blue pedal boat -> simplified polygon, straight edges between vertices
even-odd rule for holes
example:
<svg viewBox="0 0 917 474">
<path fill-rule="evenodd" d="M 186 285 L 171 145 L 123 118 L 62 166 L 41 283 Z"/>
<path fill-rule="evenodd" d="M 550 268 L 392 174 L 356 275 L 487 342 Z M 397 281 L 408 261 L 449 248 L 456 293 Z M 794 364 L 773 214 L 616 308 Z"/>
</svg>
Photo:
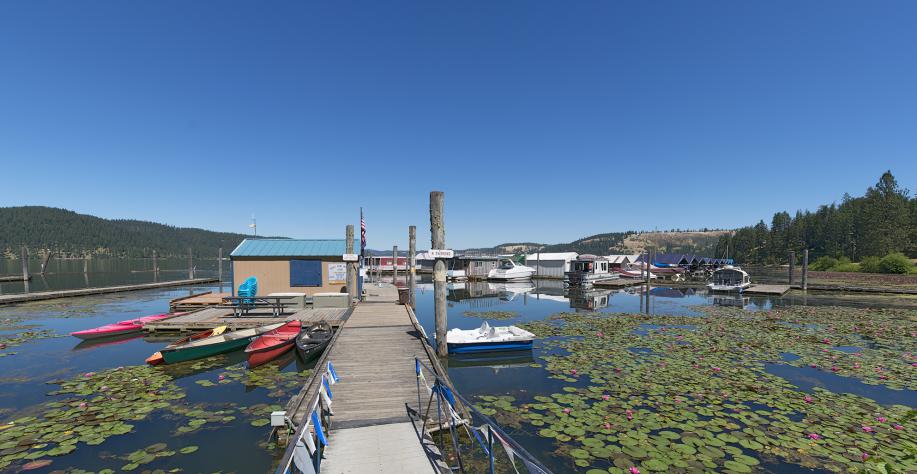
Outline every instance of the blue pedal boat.
<svg viewBox="0 0 917 474">
<path fill-rule="evenodd" d="M 492 327 L 485 321 L 480 328 L 470 330 L 452 329 L 446 335 L 448 353 L 458 354 L 480 352 L 520 351 L 533 349 L 534 334 L 514 326 Z"/>
</svg>

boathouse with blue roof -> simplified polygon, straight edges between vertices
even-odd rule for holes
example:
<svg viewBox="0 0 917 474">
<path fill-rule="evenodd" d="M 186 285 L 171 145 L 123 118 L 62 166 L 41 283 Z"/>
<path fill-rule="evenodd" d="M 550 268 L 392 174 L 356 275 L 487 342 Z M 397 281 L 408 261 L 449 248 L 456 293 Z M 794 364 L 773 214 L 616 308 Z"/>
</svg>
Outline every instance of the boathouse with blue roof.
<svg viewBox="0 0 917 474">
<path fill-rule="evenodd" d="M 346 292 L 346 265 L 343 261 L 343 256 L 346 252 L 346 239 L 289 239 L 249 238 L 242 241 L 230 254 L 233 288 L 236 288 L 249 277 L 253 276 L 258 279 L 258 295 L 282 293 L 313 295 L 317 293 Z"/>
</svg>

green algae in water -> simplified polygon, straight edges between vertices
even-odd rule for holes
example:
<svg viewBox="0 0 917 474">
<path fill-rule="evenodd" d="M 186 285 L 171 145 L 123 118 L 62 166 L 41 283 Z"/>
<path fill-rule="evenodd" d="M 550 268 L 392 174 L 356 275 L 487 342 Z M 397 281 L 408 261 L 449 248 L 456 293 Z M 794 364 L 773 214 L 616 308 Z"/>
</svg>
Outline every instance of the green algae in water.
<svg viewBox="0 0 917 474">
<path fill-rule="evenodd" d="M 572 466 L 624 469 L 635 466 L 650 472 L 692 472 L 698 470 L 754 471 L 761 460 L 792 463 L 805 467 L 833 471 L 883 469 L 889 472 L 917 471 L 917 417 L 912 406 L 881 406 L 871 399 L 814 388 L 812 393 L 803 392 L 783 379 L 765 371 L 764 363 L 778 363 L 829 371 L 894 390 L 917 388 L 917 367 L 912 366 L 917 345 L 917 311 L 804 307 L 752 313 L 735 308 L 703 308 L 705 317 L 656 316 L 586 313 L 562 313 L 524 326 L 542 338 L 544 367 L 552 378 L 578 384 L 564 387 L 562 393 L 535 396 L 530 403 L 515 403 L 501 396 L 479 397 L 478 405 L 509 427 L 516 427 L 556 441 L 557 455 L 570 459 Z M 637 333 L 633 330 L 650 321 L 657 328 Z M 802 356 L 796 361 L 783 361 L 783 351 Z M 846 352 L 834 348 L 843 345 L 863 348 Z M 650 351 L 632 352 L 630 347 L 644 347 Z M 513 410 L 504 409 L 509 401 Z"/>
</svg>

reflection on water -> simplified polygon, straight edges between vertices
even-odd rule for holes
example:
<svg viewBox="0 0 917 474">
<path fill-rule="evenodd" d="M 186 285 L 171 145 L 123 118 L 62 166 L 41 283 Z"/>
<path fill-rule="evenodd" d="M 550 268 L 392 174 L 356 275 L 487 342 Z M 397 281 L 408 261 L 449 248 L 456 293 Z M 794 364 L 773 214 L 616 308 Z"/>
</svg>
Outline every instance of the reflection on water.
<svg viewBox="0 0 917 474">
<path fill-rule="evenodd" d="M 894 390 L 881 385 L 870 385 L 853 378 L 841 376 L 833 373 L 807 367 L 799 367 L 783 364 L 765 363 L 765 371 L 783 378 L 804 391 L 811 393 L 816 386 L 837 393 L 850 393 L 875 400 L 878 404 L 889 405 L 896 404 L 910 406 L 917 400 L 917 391 L 905 389 L 899 390 Z"/>
<path fill-rule="evenodd" d="M 44 275 L 40 273 L 41 262 L 34 258 L 28 262 L 32 278 L 29 282 L 17 281 L 0 283 L 0 294 L 14 294 L 26 292 L 35 292 L 148 283 L 186 279 L 189 275 L 188 259 L 158 259 L 157 264 L 160 271 L 154 274 L 152 259 L 95 258 L 85 261 L 81 259 L 64 259 L 52 258 Z M 211 258 L 192 261 L 195 278 L 217 277 L 219 273 L 218 260 Z M 22 271 L 20 260 L 0 259 L 0 276 L 21 275 Z M 229 278 L 229 263 L 224 260 L 223 269 L 224 280 Z"/>
</svg>

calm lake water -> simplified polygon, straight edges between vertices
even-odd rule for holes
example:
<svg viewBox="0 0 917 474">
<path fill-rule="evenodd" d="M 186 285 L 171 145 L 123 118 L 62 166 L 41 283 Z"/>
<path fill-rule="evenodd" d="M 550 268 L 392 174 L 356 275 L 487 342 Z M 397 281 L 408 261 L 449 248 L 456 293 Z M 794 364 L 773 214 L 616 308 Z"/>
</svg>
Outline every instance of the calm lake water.
<svg viewBox="0 0 917 474">
<path fill-rule="evenodd" d="M 181 467 L 187 472 L 270 472 L 279 452 L 266 444 L 270 427 L 252 425 L 263 423 L 274 405 L 283 405 L 305 379 L 306 367 L 290 356 L 252 375 L 246 371 L 240 353 L 156 370 L 168 375 L 169 390 L 181 396 L 166 409 L 154 409 L 143 419 L 125 421 L 133 427 L 129 433 L 112 436 L 95 446 L 79 441 L 72 453 L 49 457 L 54 463 L 33 471 L 121 469 L 126 466 L 140 471 Z M 31 332 L 49 331 L 34 339 L 20 340 L 0 352 L 11 354 L 0 358 L 0 424 L 49 411 L 48 403 L 65 399 L 69 396 L 49 394 L 60 387 L 55 382 L 80 380 L 88 374 L 90 379 L 119 367 L 142 375 L 144 358 L 172 341 L 139 337 L 93 345 L 68 336 L 69 332 L 135 317 L 164 312 L 170 299 L 190 293 L 188 288 L 55 300 L 0 308 L 0 338 Z M 838 298 L 822 296 L 771 298 L 714 297 L 696 289 L 653 288 L 647 301 L 640 288 L 566 296 L 560 282 L 540 281 L 535 284 L 466 283 L 450 285 L 448 296 L 449 327 L 469 329 L 481 325 L 481 319 L 464 315 L 468 312 L 505 311 L 517 313 L 509 324 L 543 320 L 556 312 L 619 312 L 702 316 L 696 306 L 725 305 L 757 310 L 794 305 L 876 305 L 876 299 Z M 447 359 L 448 370 L 459 391 L 471 400 L 480 395 L 506 394 L 547 395 L 560 391 L 566 383 L 549 377 L 544 368 L 530 366 L 544 355 L 540 342 L 532 353 L 512 354 L 497 360 Z M 861 383 L 829 373 L 802 370 L 777 364 L 767 369 L 807 391 L 814 387 L 849 391 L 884 404 L 896 403 L 917 406 L 915 393 Z M 522 433 L 517 440 L 557 472 L 573 471 L 569 458 L 555 455 L 552 440 Z M 422 282 L 418 287 L 416 313 L 430 335 L 434 334 L 432 284 Z M 758 467 L 777 472 L 801 470 L 797 465 L 765 464 Z M 13 472 L 26 461 L 16 461 L 2 472 Z M 53 428 L 63 433 L 74 427 L 63 424 Z M 216 287 L 196 287 L 193 292 L 220 289 Z M 188 447 L 198 448 L 186 455 L 177 451 Z M 649 323 L 636 331 L 654 330 Z M 896 299 L 885 300 L 886 305 L 895 306 Z M 136 454 L 146 448 L 152 455 Z"/>
<path fill-rule="evenodd" d="M 32 279 L 28 282 L 17 281 L 11 282 L 0 282 L 0 294 L 47 291 L 146 283 L 187 279 L 189 263 L 187 259 L 158 259 L 159 274 L 152 273 L 153 265 L 151 259 L 135 259 L 101 258 L 89 259 L 87 266 L 88 272 L 84 273 L 84 261 L 80 259 L 51 259 L 44 275 L 40 274 L 41 262 L 34 258 L 29 260 L 29 269 Z M 218 261 L 214 259 L 197 259 L 192 262 L 196 278 L 218 277 Z M 0 259 L 0 276 L 14 276 L 22 274 L 21 260 Z M 224 280 L 229 280 L 229 261 L 223 261 Z"/>
</svg>

